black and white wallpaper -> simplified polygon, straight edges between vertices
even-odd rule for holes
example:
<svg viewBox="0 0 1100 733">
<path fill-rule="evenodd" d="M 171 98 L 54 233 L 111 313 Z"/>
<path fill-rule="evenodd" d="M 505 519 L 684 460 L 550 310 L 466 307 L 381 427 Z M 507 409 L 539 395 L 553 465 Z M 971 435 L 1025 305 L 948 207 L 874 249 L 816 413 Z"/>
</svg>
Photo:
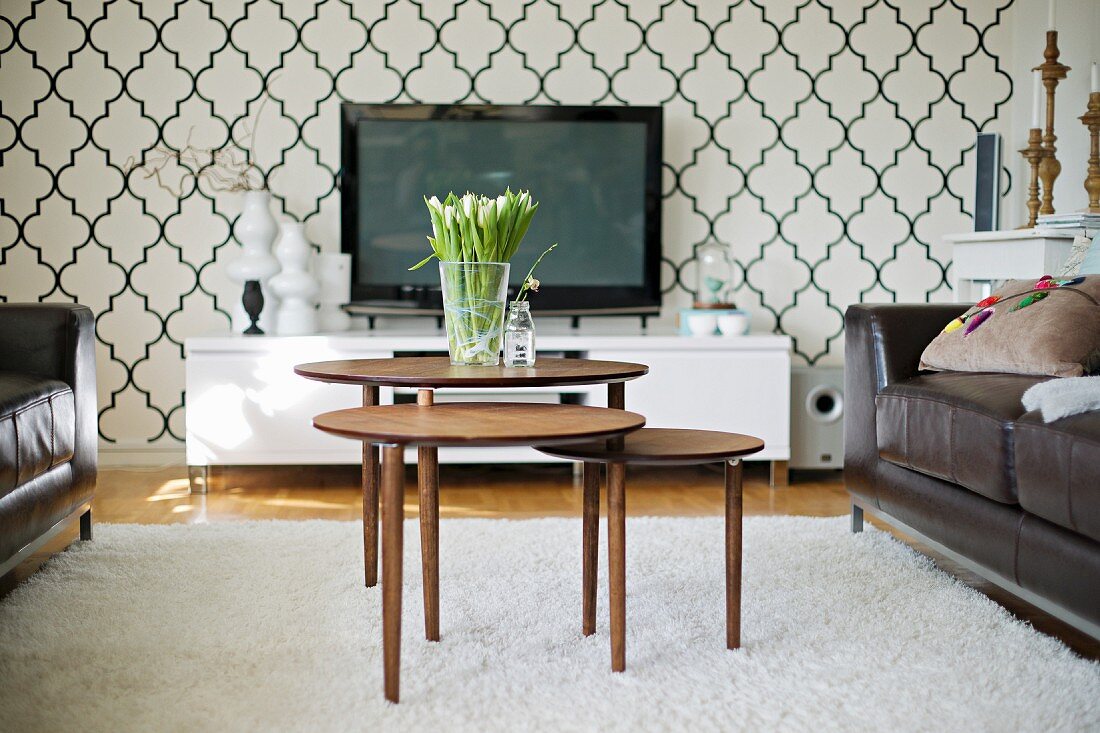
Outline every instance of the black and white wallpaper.
<svg viewBox="0 0 1100 733">
<path fill-rule="evenodd" d="M 663 105 L 666 111 L 663 286 L 667 311 L 690 302 L 695 248 L 711 238 L 731 246 L 739 268 L 738 304 L 753 312 L 754 330 L 790 333 L 802 363 L 838 363 L 842 353 L 842 313 L 850 302 L 949 300 L 948 257 L 940 235 L 969 229 L 975 132 L 1008 130 L 1009 0 L 389 0 L 72 0 L 2 0 L 0 12 L 0 298 L 8 301 L 61 300 L 86 303 L 98 314 L 100 427 L 104 442 L 130 446 L 173 446 L 184 436 L 182 343 L 188 336 L 226 328 L 239 289 L 225 278 L 225 265 L 240 252 L 230 230 L 240 206 L 239 195 L 186 186 L 180 200 L 125 165 L 158 145 L 214 147 L 246 137 L 258 113 L 253 147 L 283 216 L 304 221 L 310 239 L 325 251 L 339 249 L 338 112 L 340 101 Z"/>
</svg>

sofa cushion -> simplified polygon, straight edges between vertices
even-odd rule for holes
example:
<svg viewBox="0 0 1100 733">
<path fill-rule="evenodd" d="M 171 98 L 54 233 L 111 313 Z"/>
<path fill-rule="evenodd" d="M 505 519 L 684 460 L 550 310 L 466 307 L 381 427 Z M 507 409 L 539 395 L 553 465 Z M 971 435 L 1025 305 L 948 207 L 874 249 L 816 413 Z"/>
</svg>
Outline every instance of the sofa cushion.
<svg viewBox="0 0 1100 733">
<path fill-rule="evenodd" d="M 926 348 L 920 359 L 920 370 L 994 372 L 1057 376 L 1078 376 L 1100 370 L 1100 275 L 1009 281 L 995 292 L 946 325 L 943 331 Z"/>
<path fill-rule="evenodd" d="M 1017 502 L 1013 446 L 1013 422 L 1024 413 L 1020 398 L 1027 389 L 1046 378 L 1011 374 L 943 372 L 923 375 L 889 385 L 876 397 L 877 444 L 880 457 L 895 464 L 955 483 L 995 501 L 1012 504 Z"/>
<path fill-rule="evenodd" d="M 1067 417 L 1050 423 L 1044 423 L 1039 411 L 1024 414 L 1016 424 L 1015 457 L 1019 503 L 1027 511 L 1064 528 L 1100 541 L 1100 412 L 1095 411 Z"/>
<path fill-rule="evenodd" d="M 73 457 L 75 438 L 75 410 L 72 390 L 63 382 L 27 374 L 0 371 L 0 497 Z"/>
</svg>

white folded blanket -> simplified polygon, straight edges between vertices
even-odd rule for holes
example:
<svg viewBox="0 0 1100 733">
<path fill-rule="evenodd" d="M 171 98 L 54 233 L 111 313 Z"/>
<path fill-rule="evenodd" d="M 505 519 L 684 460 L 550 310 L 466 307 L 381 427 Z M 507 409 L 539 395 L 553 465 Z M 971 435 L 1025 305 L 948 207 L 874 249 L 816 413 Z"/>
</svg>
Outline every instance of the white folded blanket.
<svg viewBox="0 0 1100 733">
<path fill-rule="evenodd" d="M 1030 411 L 1039 409 L 1045 422 L 1051 422 L 1072 415 L 1094 410 L 1100 410 L 1100 376 L 1058 378 L 1037 384 L 1028 389 L 1022 396 L 1023 406 Z"/>
</svg>

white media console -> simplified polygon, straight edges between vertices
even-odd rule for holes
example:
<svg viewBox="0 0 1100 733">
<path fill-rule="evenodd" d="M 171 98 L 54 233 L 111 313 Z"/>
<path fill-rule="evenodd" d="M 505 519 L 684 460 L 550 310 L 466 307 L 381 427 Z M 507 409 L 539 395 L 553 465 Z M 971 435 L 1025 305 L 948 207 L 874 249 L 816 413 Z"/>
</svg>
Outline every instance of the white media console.
<svg viewBox="0 0 1100 733">
<path fill-rule="evenodd" d="M 321 433 L 311 426 L 312 417 L 321 412 L 361 405 L 361 387 L 324 384 L 300 378 L 291 371 L 296 363 L 445 352 L 445 337 L 441 331 L 382 329 L 297 337 L 214 335 L 186 339 L 186 458 L 193 484 L 205 489 L 205 471 L 209 466 L 291 464 L 350 464 L 362 461 L 358 443 Z M 790 451 L 790 337 L 777 335 L 694 337 L 664 331 L 554 330 L 539 328 L 537 346 L 540 354 L 635 362 L 650 365 L 649 375 L 625 384 L 626 408 L 646 415 L 648 426 L 724 430 L 761 436 L 767 448 L 752 458 L 772 462 L 773 481 L 784 483 Z M 438 390 L 436 399 L 570 402 L 593 405 L 606 405 L 606 386 L 586 386 L 499 390 Z M 558 462 L 530 448 L 442 448 L 439 457 L 440 463 Z M 415 399 L 415 390 L 381 388 L 381 403 Z M 415 450 L 408 451 L 406 460 L 415 461 Z"/>
</svg>

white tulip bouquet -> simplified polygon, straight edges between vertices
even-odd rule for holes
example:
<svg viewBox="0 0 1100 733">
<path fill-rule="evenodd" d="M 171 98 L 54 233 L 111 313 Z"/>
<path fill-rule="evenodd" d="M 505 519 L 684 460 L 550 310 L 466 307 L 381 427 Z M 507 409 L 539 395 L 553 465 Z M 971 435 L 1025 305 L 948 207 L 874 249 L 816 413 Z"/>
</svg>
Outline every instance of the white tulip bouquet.
<svg viewBox="0 0 1100 733">
<path fill-rule="evenodd" d="M 424 198 L 431 218 L 433 234 L 427 238 L 433 252 L 409 269 L 416 270 L 435 259 L 439 259 L 444 302 L 444 310 L 452 364 L 498 364 L 503 326 L 509 264 L 519 247 L 539 206 L 526 190 L 515 194 L 509 189 L 495 199 L 470 193 L 460 197 L 452 192 L 441 202 L 437 197 Z M 534 269 L 555 244 L 542 253 L 528 272 L 517 296 L 517 301 L 523 299 L 531 288 L 538 289 L 533 276 Z"/>
<path fill-rule="evenodd" d="M 452 191 L 442 203 L 437 197 L 425 198 L 431 219 L 433 236 L 427 237 L 433 252 L 410 269 L 415 271 L 435 258 L 445 262 L 509 262 L 518 249 L 540 204 L 532 201 L 529 191 L 524 191 L 514 194 L 509 190 L 494 199 L 469 193 L 459 198 Z"/>
</svg>

